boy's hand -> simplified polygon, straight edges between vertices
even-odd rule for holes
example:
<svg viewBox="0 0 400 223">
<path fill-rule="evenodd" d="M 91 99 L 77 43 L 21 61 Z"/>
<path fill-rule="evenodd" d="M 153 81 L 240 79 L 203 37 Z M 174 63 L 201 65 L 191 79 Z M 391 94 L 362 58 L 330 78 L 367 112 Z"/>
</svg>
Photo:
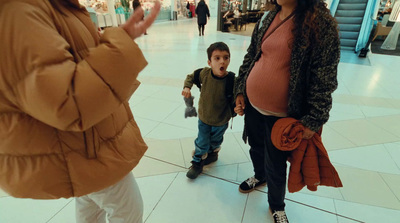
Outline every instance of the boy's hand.
<svg viewBox="0 0 400 223">
<path fill-rule="evenodd" d="M 182 92 L 182 95 L 186 98 L 190 98 L 191 97 L 191 93 L 190 88 L 186 87 L 185 87 Z"/>
<path fill-rule="evenodd" d="M 238 94 L 240 95 L 237 95 L 236 102 L 236 108 L 235 106 L 234 110 L 238 115 L 243 116 L 244 114 L 245 105 L 244 100 L 244 96 L 242 94 Z"/>
</svg>

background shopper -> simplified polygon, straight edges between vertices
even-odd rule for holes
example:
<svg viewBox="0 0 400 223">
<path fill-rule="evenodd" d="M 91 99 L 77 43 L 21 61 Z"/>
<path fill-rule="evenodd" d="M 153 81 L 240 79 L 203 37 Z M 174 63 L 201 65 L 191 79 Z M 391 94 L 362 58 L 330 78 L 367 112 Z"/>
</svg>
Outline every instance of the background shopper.
<svg viewBox="0 0 400 223">
<path fill-rule="evenodd" d="M 209 8 L 208 7 L 204 0 L 200 0 L 195 10 L 195 12 L 197 16 L 198 28 L 199 32 L 199 36 L 203 35 L 204 37 L 204 32 L 205 26 L 207 23 L 207 17 L 210 18 Z"/>
</svg>

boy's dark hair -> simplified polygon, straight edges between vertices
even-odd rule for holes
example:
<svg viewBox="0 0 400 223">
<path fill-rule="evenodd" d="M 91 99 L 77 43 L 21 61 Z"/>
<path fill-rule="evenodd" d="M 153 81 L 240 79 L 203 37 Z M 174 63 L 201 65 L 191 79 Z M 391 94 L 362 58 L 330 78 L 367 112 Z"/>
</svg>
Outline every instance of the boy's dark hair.
<svg viewBox="0 0 400 223">
<path fill-rule="evenodd" d="M 216 50 L 223 51 L 229 52 L 228 53 L 230 57 L 230 51 L 228 46 L 223 42 L 217 42 L 212 44 L 208 47 L 207 52 L 208 56 L 208 60 L 211 60 L 212 53 Z"/>
</svg>

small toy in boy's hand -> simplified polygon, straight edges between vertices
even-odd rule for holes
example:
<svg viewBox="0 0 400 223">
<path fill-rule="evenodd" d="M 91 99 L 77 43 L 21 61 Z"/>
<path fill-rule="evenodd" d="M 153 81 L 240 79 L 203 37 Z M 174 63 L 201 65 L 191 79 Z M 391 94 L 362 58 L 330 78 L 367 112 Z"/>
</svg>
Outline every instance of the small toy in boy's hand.
<svg viewBox="0 0 400 223">
<path fill-rule="evenodd" d="M 184 97 L 184 100 L 186 105 L 185 114 L 185 118 L 190 117 L 197 117 L 197 115 L 196 108 L 193 106 L 194 102 L 194 97 L 192 96 L 188 98 Z"/>
</svg>

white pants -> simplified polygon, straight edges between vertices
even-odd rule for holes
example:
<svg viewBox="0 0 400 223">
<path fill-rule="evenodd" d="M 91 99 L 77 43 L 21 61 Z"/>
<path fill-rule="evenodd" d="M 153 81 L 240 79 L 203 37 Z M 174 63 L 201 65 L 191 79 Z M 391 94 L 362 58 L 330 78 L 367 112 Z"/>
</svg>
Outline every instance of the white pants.
<svg viewBox="0 0 400 223">
<path fill-rule="evenodd" d="M 89 194 L 75 199 L 76 203 L 76 223 L 106 223 L 106 215 L 109 223 L 142 223 L 143 211 L 143 203 L 139 188 L 131 171 L 130 173 L 117 183 L 100 191 Z"/>
</svg>

